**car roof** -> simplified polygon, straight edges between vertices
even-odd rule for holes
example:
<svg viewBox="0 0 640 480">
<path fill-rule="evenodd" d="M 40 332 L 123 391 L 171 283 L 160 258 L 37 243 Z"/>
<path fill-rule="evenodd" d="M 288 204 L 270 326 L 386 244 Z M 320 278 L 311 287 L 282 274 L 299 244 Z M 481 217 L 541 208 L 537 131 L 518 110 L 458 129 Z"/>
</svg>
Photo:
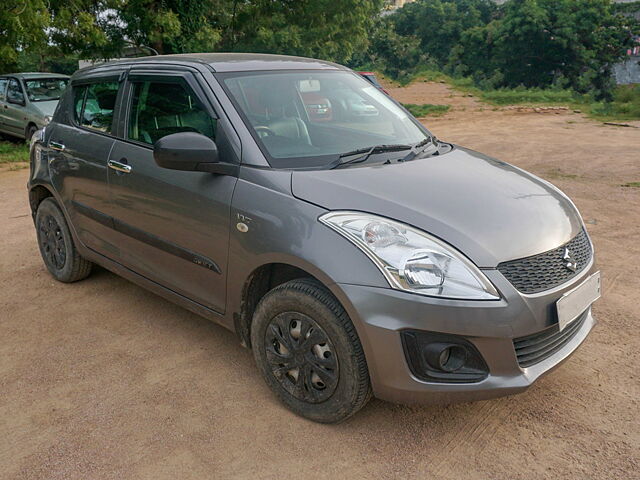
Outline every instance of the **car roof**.
<svg viewBox="0 0 640 480">
<path fill-rule="evenodd" d="M 5 77 L 9 76 L 21 78 L 26 80 L 30 79 L 45 78 L 70 78 L 68 75 L 55 73 L 45 72 L 22 72 L 18 73 L 12 73 L 0 75 L 0 76 Z"/>
<path fill-rule="evenodd" d="M 191 53 L 185 54 L 162 55 L 123 59 L 102 63 L 78 71 L 83 73 L 121 65 L 132 65 L 148 63 L 185 64 L 193 63 L 207 65 L 215 72 L 257 71 L 272 70 L 300 70 L 315 69 L 334 70 L 345 69 L 345 67 L 331 62 L 309 58 L 281 55 L 247 53 Z"/>
</svg>

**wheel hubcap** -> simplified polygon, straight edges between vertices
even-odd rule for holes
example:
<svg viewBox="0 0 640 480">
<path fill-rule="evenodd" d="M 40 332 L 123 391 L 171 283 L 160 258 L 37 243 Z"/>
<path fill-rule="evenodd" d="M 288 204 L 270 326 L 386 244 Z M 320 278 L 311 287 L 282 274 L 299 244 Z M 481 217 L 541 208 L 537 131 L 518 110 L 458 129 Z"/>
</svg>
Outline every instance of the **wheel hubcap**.
<svg viewBox="0 0 640 480">
<path fill-rule="evenodd" d="M 40 223 L 39 227 L 41 248 L 46 261 L 57 270 L 64 268 L 66 257 L 66 252 L 64 238 L 60 226 L 53 216 L 47 215 Z"/>
<path fill-rule="evenodd" d="M 272 319 L 267 329 L 265 340 L 266 356 L 274 376 L 289 393 L 300 400 L 311 403 L 319 403 L 329 398 L 333 393 L 337 385 L 339 376 L 339 367 L 334 348 L 328 336 L 312 318 L 297 312 L 286 312 L 278 315 Z"/>
</svg>

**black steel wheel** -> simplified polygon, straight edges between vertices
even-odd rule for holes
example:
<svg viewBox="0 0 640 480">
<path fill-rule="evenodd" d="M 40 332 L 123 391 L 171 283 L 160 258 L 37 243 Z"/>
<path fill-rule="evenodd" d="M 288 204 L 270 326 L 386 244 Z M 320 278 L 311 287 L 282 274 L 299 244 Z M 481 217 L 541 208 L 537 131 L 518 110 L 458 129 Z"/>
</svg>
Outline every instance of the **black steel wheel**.
<svg viewBox="0 0 640 480">
<path fill-rule="evenodd" d="M 45 198 L 38 207 L 35 220 L 37 239 L 40 252 L 46 267 L 57 280 L 68 283 L 77 281 L 85 278 L 91 273 L 92 263 L 82 257 L 79 253 L 75 245 L 65 218 L 57 204 L 53 198 Z"/>
<path fill-rule="evenodd" d="M 338 382 L 339 374 L 339 366 L 333 345 L 327 334 L 313 319 L 306 315 L 298 312 L 283 312 L 272 319 L 268 327 L 265 337 L 265 345 L 266 357 L 271 367 L 272 372 L 286 391 L 299 400 L 311 403 L 319 403 L 329 398 L 335 390 Z"/>
<path fill-rule="evenodd" d="M 359 338 L 350 319 L 336 298 L 321 284 L 313 279 L 306 278 L 286 282 L 267 293 L 260 301 L 253 316 L 251 331 L 251 344 L 257 365 L 267 384 L 283 403 L 297 414 L 315 421 L 325 423 L 336 423 L 348 418 L 364 406 L 372 394 L 366 361 Z"/>
<path fill-rule="evenodd" d="M 38 226 L 38 236 L 40 243 L 40 248 L 43 253 L 45 263 L 52 266 L 55 270 L 62 270 L 66 262 L 66 248 L 63 234 L 60 226 L 56 220 L 52 215 L 48 214 L 41 217 Z"/>
</svg>

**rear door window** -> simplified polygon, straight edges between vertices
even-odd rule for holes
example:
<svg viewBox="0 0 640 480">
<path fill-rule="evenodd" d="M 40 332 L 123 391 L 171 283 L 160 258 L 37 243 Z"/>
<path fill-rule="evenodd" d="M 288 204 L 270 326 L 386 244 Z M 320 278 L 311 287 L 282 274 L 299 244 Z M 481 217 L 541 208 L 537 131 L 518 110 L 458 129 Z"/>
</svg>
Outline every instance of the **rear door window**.
<svg viewBox="0 0 640 480">
<path fill-rule="evenodd" d="M 210 115 L 201 103 L 196 95 L 186 82 L 182 80 L 164 80 L 160 78 L 158 80 L 132 81 L 133 92 L 128 123 L 128 138 L 151 145 L 164 136 L 181 132 L 196 132 L 215 140 L 216 128 L 216 119 Z"/>
<path fill-rule="evenodd" d="M 80 125 L 87 128 L 106 133 L 112 133 L 112 129 L 115 106 L 119 85 L 117 81 L 106 81 L 104 82 L 94 83 L 74 87 L 74 113 L 76 122 Z"/>
</svg>

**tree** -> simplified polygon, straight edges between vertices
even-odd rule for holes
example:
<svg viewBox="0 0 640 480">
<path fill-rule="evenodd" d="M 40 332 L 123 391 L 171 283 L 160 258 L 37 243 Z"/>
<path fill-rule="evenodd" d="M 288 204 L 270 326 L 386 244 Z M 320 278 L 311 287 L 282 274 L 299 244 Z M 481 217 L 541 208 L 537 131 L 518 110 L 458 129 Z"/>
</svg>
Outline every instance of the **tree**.
<svg viewBox="0 0 640 480">
<path fill-rule="evenodd" d="M 232 25 L 230 36 L 222 47 L 238 51 L 280 53 L 316 57 L 341 62 L 347 61 L 357 52 L 361 52 L 367 49 L 369 36 L 373 24 L 383 5 L 383 0 L 283 0 L 279 1 L 265 0 L 246 0 L 237 2 L 235 19 Z"/>
<path fill-rule="evenodd" d="M 125 25 L 123 29 L 125 36 L 136 44 L 150 46 L 160 53 L 179 53 L 199 51 L 238 51 L 261 52 L 311 56 L 337 61 L 347 61 L 355 52 L 367 49 L 369 29 L 382 6 L 383 0 L 279 0 L 122 0 L 122 5 L 118 9 L 118 16 Z"/>
<path fill-rule="evenodd" d="M 610 0 L 511 0 L 504 5 L 502 15 L 485 26 L 472 28 L 462 33 L 459 46 L 455 49 L 451 65 L 464 69 L 478 78 L 488 78 L 499 72 L 501 81 L 499 86 L 514 86 L 545 87 L 559 81 L 581 92 L 591 91 L 599 97 L 607 97 L 613 86 L 612 66 L 624 56 L 625 49 L 633 43 L 633 34 L 637 29 L 637 21 L 617 14 Z"/>
<path fill-rule="evenodd" d="M 351 66 L 359 68 L 366 66 L 365 68 L 374 68 L 379 70 L 393 78 L 401 78 L 406 77 L 420 69 L 430 67 L 434 69 L 438 68 L 437 64 L 422 50 L 419 39 L 414 36 L 403 36 L 396 33 L 392 16 L 385 16 L 377 20 L 371 31 L 369 49 L 354 56 L 350 62 Z"/>
<path fill-rule="evenodd" d="M 424 52 L 437 60 L 441 66 L 445 65 L 453 48 L 458 43 L 463 32 L 475 27 L 486 25 L 496 13 L 496 5 L 490 0 L 419 0 L 406 5 L 391 16 L 396 26 L 396 33 L 405 36 L 414 36 L 418 38 Z"/>
<path fill-rule="evenodd" d="M 118 18 L 124 23 L 123 34 L 136 45 L 150 46 L 160 54 L 214 51 L 219 48 L 222 37 L 222 30 L 232 21 L 230 12 L 233 6 L 233 0 L 124 0 L 118 11 Z"/>
<path fill-rule="evenodd" d="M 34 49 L 46 47 L 47 37 L 45 29 L 48 23 L 48 14 L 43 0 L 8 0 L 0 10 L 0 72 L 8 72 L 16 69 L 18 59 L 21 52 L 27 49 Z"/>
</svg>

